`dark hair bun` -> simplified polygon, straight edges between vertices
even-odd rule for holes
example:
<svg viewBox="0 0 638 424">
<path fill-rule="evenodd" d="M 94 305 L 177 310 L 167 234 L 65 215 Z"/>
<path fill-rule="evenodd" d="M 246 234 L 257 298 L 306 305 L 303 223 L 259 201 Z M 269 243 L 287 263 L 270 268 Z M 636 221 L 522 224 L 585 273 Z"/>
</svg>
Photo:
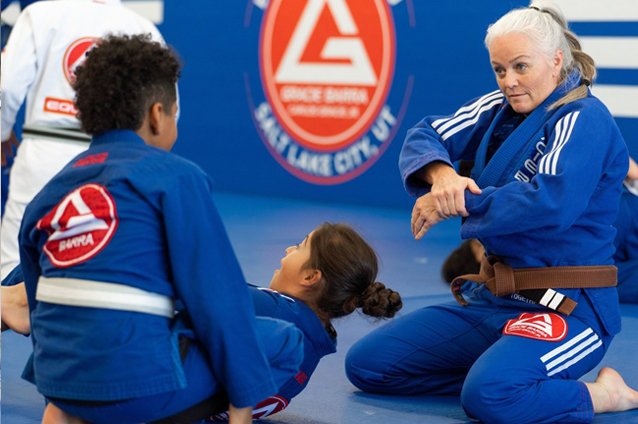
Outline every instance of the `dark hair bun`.
<svg viewBox="0 0 638 424">
<path fill-rule="evenodd" d="M 360 305 L 364 314 L 375 317 L 379 317 L 392 318 L 402 307 L 402 300 L 399 293 L 388 288 L 381 282 L 375 282 L 368 287 L 361 296 L 359 302 Z"/>
</svg>

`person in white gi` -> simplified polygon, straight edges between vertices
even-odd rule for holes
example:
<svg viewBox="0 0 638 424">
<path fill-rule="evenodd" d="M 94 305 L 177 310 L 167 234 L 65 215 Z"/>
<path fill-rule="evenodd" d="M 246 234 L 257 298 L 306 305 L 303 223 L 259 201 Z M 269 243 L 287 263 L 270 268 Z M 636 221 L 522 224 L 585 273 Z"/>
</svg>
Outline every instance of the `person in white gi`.
<svg viewBox="0 0 638 424">
<path fill-rule="evenodd" d="M 2 56 L 1 75 L 2 126 L 1 133 L 3 148 L 15 138 L 13 131 L 17 113 L 26 97 L 26 113 L 22 139 L 11 171 L 8 198 L 1 228 L 0 275 L 3 279 L 19 262 L 19 255 L 17 237 L 25 207 L 47 182 L 70 160 L 88 147 L 90 138 L 81 132 L 73 102 L 75 94 L 71 86 L 74 76 L 74 69 L 82 63 L 88 52 L 97 40 L 108 33 L 121 34 L 150 33 L 153 39 L 163 42 L 163 38 L 154 24 L 122 5 L 120 0 L 58 0 L 33 3 L 21 13 L 12 31 Z"/>
</svg>

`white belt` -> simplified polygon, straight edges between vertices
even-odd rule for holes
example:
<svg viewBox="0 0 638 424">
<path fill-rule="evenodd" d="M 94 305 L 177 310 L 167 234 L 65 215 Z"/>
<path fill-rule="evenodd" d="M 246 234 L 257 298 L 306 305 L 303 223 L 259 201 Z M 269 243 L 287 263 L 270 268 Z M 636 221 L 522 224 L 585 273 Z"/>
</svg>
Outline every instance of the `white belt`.
<svg viewBox="0 0 638 424">
<path fill-rule="evenodd" d="M 174 307 L 173 300 L 167 296 L 120 284 L 81 279 L 65 278 L 49 278 L 41 276 L 38 281 L 36 296 L 38 301 L 64 305 L 121 310 L 145 313 L 163 316 L 170 318 L 174 317 Z"/>
</svg>

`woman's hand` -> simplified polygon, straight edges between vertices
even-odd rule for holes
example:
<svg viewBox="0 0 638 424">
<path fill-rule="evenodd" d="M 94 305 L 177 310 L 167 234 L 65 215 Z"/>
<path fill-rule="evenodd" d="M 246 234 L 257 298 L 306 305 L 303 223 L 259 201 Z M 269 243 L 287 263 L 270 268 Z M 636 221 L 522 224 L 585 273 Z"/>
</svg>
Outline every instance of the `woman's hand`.
<svg viewBox="0 0 638 424">
<path fill-rule="evenodd" d="M 252 407 L 238 408 L 234 407 L 232 404 L 229 404 L 229 408 L 228 412 L 229 416 L 229 424 L 247 424 L 252 423 L 252 413 L 253 409 Z"/>
<path fill-rule="evenodd" d="M 421 239 L 431 227 L 445 219 L 437 210 L 435 200 L 431 193 L 429 193 L 422 196 L 417 199 L 413 208 L 411 220 L 411 230 L 416 240 Z"/>
<path fill-rule="evenodd" d="M 444 219 L 454 216 L 460 216 L 467 217 L 468 213 L 465 207 L 465 189 L 469 190 L 474 194 L 480 194 L 481 190 L 473 179 L 459 176 L 453 168 L 446 164 L 441 162 L 436 162 L 431 164 L 425 169 L 426 181 L 432 185 L 430 193 L 432 196 L 435 209 L 441 216 Z"/>
</svg>

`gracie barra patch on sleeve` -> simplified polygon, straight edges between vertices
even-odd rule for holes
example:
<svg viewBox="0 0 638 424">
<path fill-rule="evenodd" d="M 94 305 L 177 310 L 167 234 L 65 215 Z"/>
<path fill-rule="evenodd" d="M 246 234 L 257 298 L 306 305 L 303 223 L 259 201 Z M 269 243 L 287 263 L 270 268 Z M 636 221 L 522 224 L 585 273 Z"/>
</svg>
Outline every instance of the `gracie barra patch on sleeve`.
<svg viewBox="0 0 638 424">
<path fill-rule="evenodd" d="M 564 318 L 556 313 L 522 313 L 518 318 L 509 320 L 503 330 L 503 335 L 510 335 L 546 341 L 561 341 L 566 337 L 567 331 L 567 324 Z"/>
</svg>

